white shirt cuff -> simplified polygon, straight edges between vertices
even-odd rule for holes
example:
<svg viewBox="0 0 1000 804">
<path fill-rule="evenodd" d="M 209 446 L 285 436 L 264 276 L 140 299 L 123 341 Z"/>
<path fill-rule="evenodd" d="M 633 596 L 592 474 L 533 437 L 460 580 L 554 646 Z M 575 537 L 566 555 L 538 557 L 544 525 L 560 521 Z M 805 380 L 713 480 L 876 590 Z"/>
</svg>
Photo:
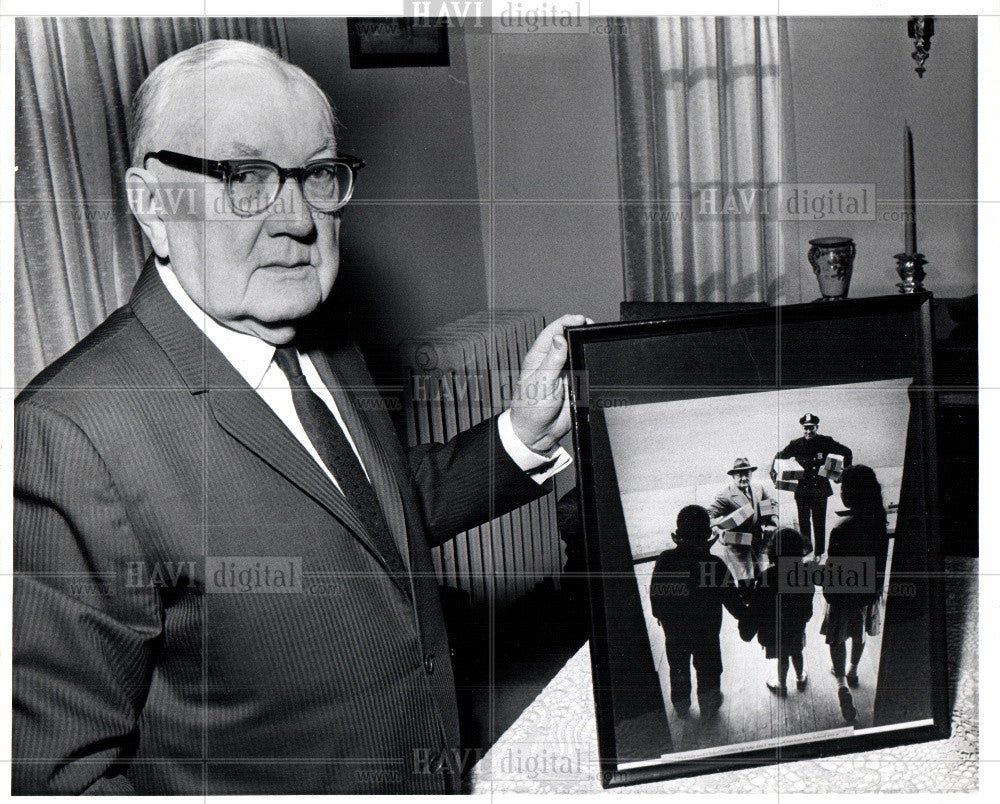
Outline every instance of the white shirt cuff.
<svg viewBox="0 0 1000 804">
<path fill-rule="evenodd" d="M 542 484 L 573 463 L 570 454 L 561 446 L 549 455 L 538 453 L 527 447 L 514 432 L 512 424 L 510 411 L 506 410 L 498 418 L 498 430 L 500 441 L 511 459 L 537 483 Z"/>
</svg>

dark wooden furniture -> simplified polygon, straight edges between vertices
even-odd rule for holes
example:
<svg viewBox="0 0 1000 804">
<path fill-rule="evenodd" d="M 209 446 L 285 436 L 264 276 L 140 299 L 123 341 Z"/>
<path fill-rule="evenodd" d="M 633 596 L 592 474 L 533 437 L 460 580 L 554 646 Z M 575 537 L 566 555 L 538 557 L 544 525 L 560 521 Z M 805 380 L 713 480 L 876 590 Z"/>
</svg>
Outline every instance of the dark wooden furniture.
<svg viewBox="0 0 1000 804">
<path fill-rule="evenodd" d="M 956 299 L 942 298 L 934 300 L 935 338 L 933 357 L 937 398 L 937 437 L 940 486 L 939 491 L 942 542 L 948 555 L 978 556 L 979 417 L 978 402 L 978 296 Z"/>
</svg>

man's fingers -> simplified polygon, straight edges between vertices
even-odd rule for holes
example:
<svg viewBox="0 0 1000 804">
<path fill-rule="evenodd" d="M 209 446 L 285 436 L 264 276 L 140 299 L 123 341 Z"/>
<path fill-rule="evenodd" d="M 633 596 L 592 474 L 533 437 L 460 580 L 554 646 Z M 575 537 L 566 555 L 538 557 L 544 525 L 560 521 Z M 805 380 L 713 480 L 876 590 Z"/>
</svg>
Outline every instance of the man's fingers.
<svg viewBox="0 0 1000 804">
<path fill-rule="evenodd" d="M 583 315 L 577 314 L 569 314 L 562 316 L 545 327 L 539 335 L 536 344 L 540 344 L 548 347 L 556 336 L 562 336 L 566 327 L 575 326 L 582 326 L 588 321 Z"/>
<path fill-rule="evenodd" d="M 519 385 L 521 394 L 527 398 L 537 400 L 547 399 L 556 396 L 560 389 L 561 373 L 565 364 L 567 352 L 566 342 L 564 336 L 556 336 L 548 351 L 541 358 L 537 365 L 522 373 Z"/>
<path fill-rule="evenodd" d="M 581 314 L 565 314 L 558 319 L 552 324 L 560 324 L 563 328 L 571 326 L 581 326 L 590 320 Z"/>
<path fill-rule="evenodd" d="M 535 373 L 542 380 L 554 381 L 558 377 L 565 365 L 567 354 L 567 343 L 565 338 L 561 333 L 553 338 L 549 349 Z"/>
<path fill-rule="evenodd" d="M 530 373 L 540 367 L 552 347 L 554 338 L 563 336 L 564 329 L 569 326 L 580 326 L 589 321 L 583 315 L 575 314 L 562 316 L 545 327 L 536 339 L 526 355 L 522 365 L 522 371 Z"/>
</svg>

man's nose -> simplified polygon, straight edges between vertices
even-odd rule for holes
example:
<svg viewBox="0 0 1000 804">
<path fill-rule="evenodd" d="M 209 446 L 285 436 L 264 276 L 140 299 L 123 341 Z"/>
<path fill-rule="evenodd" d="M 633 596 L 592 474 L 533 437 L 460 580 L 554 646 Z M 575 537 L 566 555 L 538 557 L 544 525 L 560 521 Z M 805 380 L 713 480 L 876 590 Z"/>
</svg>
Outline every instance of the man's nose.
<svg viewBox="0 0 1000 804">
<path fill-rule="evenodd" d="M 268 228 L 271 234 L 287 234 L 297 237 L 305 237 L 312 232 L 315 226 L 312 214 L 312 208 L 306 203 L 299 183 L 290 176 L 285 182 L 269 213 L 268 222 Z"/>
</svg>

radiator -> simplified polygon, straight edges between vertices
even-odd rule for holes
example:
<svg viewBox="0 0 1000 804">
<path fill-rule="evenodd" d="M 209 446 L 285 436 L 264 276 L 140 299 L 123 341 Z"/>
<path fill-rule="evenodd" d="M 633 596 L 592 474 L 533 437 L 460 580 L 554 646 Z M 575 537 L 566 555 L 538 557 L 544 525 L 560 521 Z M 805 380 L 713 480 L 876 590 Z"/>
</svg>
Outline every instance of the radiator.
<svg viewBox="0 0 1000 804">
<path fill-rule="evenodd" d="M 472 314 L 421 337 L 404 342 L 400 350 L 405 377 L 405 414 L 407 439 L 410 445 L 446 440 L 507 408 L 523 357 L 545 324 L 542 314 L 525 310 L 499 310 Z M 554 493 L 549 493 L 540 499 L 464 533 L 431 551 L 439 583 L 468 591 L 474 605 L 510 605 L 547 577 L 557 585 L 562 566 L 562 546 L 557 531 Z M 504 449 L 497 438 L 496 449 Z"/>
</svg>

